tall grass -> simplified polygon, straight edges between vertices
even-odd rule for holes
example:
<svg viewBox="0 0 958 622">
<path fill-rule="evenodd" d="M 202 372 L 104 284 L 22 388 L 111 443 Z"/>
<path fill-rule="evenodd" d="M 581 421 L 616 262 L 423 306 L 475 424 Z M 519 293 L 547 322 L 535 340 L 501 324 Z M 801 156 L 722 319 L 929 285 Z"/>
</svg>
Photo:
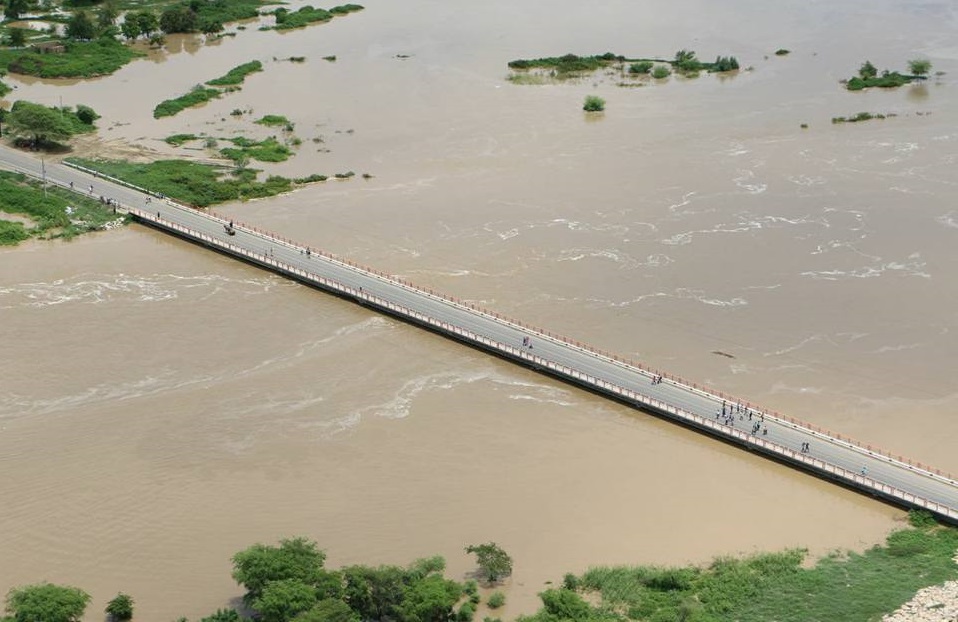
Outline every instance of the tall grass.
<svg viewBox="0 0 958 622">
<path fill-rule="evenodd" d="M 592 609 L 588 617 L 590 621 L 609 618 L 662 621 L 673 620 L 760 622 L 806 622 L 810 620 L 872 621 L 896 609 L 922 588 L 958 578 L 958 567 L 952 559 L 958 547 L 958 530 L 915 520 L 917 527 L 891 533 L 884 546 L 876 546 L 861 554 L 833 555 L 820 560 L 811 568 L 802 567 L 805 551 L 795 550 L 737 558 L 719 558 L 707 567 L 685 567 L 669 568 L 649 566 L 592 568 L 578 579 L 566 580 L 566 585 L 582 592 L 594 592 L 601 597 L 600 605 Z M 548 622 L 549 616 L 542 610 L 527 622 Z"/>
</svg>

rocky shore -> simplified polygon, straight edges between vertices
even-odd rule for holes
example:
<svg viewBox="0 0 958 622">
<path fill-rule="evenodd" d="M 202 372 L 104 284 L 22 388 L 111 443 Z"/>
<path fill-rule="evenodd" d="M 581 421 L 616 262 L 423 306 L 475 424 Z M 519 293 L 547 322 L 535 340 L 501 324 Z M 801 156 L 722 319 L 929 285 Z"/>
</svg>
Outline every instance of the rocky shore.
<svg viewBox="0 0 958 622">
<path fill-rule="evenodd" d="M 958 581 L 950 581 L 941 585 L 933 586 L 921 590 L 909 601 L 893 613 L 883 617 L 883 622 L 958 622 Z M 958 553 L 954 560 L 958 565 Z"/>
</svg>

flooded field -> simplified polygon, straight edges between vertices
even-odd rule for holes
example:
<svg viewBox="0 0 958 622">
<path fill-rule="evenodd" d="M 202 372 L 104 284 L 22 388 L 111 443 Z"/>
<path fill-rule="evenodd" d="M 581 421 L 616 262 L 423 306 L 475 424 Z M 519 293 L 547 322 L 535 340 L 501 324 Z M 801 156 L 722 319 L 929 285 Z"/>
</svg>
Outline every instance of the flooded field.
<svg viewBox="0 0 958 622">
<path fill-rule="evenodd" d="M 256 24 L 216 43 L 184 36 L 107 78 L 63 83 L 7 78 L 18 89 L 7 98 L 91 106 L 99 112 L 104 153 L 121 144 L 178 154 L 161 139 L 175 133 L 266 136 L 252 118 L 285 114 L 303 143 L 290 161 L 262 168 L 289 176 L 354 170 L 358 177 L 217 211 L 757 402 L 950 471 L 958 471 L 953 445 L 958 392 L 952 379 L 958 331 L 956 161 L 958 157 L 955 10 L 950 3 L 785 3 L 606 3 L 602 6 L 494 1 L 468 6 L 422 0 L 403 3 L 369 2 L 365 11 L 295 33 L 260 32 Z M 495 539 L 516 558 L 504 618 L 533 610 L 544 583 L 597 563 L 702 563 L 713 556 L 801 545 L 817 553 L 878 543 L 903 515 L 897 510 L 139 226 L 62 243 L 33 242 L 0 252 L 0 333 L 9 351 L 0 364 L 0 589 L 43 580 L 79 585 L 94 595 L 93 613 L 120 590 L 133 594 L 142 620 L 198 619 L 241 595 L 229 576 L 231 554 L 253 542 L 306 534 L 328 551 L 330 563 L 399 563 L 444 554 L 455 579 L 472 569 L 464 545 Z M 615 74 L 538 87 L 507 82 L 508 60 L 576 52 L 668 57 L 683 47 L 706 59 L 733 54 L 748 70 L 731 77 L 673 78 L 638 88 L 620 88 Z M 152 120 L 153 105 L 254 58 L 266 66 L 239 91 L 171 118 Z M 838 84 L 868 58 L 879 68 L 902 69 L 921 56 L 946 74 L 892 91 L 848 93 Z M 898 116 L 834 126 L 829 119 L 864 111 Z M 608 101 L 602 116 L 585 116 L 581 100 L 594 92 Z M 303 64 L 273 60 L 306 55 Z"/>
</svg>

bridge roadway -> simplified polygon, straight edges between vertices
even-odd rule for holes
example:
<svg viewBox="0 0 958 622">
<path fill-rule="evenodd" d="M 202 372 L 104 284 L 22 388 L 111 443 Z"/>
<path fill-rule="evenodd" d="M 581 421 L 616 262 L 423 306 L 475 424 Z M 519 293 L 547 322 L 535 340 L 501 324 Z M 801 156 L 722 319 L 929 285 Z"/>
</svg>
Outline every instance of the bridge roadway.
<svg viewBox="0 0 958 622">
<path fill-rule="evenodd" d="M 146 190 L 71 167 L 40 162 L 23 153 L 0 148 L 0 164 L 62 186 L 89 193 L 114 199 L 137 221 L 388 314 L 526 366 L 663 417 L 843 485 L 907 508 L 925 508 L 946 521 L 958 524 L 958 482 L 947 474 L 737 399 L 620 358 L 463 302 L 413 285 L 402 280 L 236 222 L 234 235 L 227 235 L 228 220 L 148 195 Z M 754 423 L 761 423 L 759 431 L 752 433 Z M 660 375 L 663 381 L 652 383 Z"/>
</svg>

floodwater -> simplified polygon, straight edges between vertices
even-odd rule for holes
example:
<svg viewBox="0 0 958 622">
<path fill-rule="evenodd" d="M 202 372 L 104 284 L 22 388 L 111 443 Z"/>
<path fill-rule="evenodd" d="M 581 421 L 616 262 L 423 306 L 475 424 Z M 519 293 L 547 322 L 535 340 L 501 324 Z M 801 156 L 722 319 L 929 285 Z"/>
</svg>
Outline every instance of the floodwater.
<svg viewBox="0 0 958 622">
<path fill-rule="evenodd" d="M 17 99 L 95 107 L 105 140 L 176 152 L 159 141 L 173 133 L 266 136 L 251 120 L 266 113 L 289 116 L 303 142 L 292 161 L 263 168 L 283 174 L 357 172 L 349 182 L 328 182 L 283 197 L 218 208 L 221 212 L 418 282 L 953 472 L 958 392 L 953 377 L 958 336 L 958 249 L 955 8 L 951 2 L 736 2 L 476 3 L 372 1 L 365 11 L 293 33 L 259 32 L 256 24 L 214 44 L 186 37 L 104 79 L 63 83 L 10 79 Z M 247 545 L 302 534 L 319 541 L 332 564 L 401 562 L 443 554 L 455 579 L 472 570 L 464 545 L 496 540 L 516 558 L 505 617 L 533 610 L 544 583 L 600 563 L 702 563 L 714 556 L 797 546 L 816 552 L 877 544 L 903 517 L 898 510 L 144 228 L 133 226 L 65 243 L 32 243 L 0 252 L 0 498 L 0 590 L 43 580 L 79 585 L 94 595 L 90 620 L 118 590 L 134 595 L 140 620 L 199 618 L 241 595 L 229 576 L 229 556 Z M 558 85 L 514 85 L 505 80 L 507 60 L 571 52 L 669 56 L 684 47 L 706 58 L 733 53 L 751 71 L 623 89 L 614 74 Z M 150 117 L 153 105 L 255 57 L 266 65 L 236 94 L 158 122 Z M 865 60 L 894 69 L 925 56 L 945 75 L 889 92 L 847 93 L 838 83 Z M 897 117 L 833 126 L 829 119 L 863 110 Z M 591 92 L 608 100 L 604 115 L 585 116 L 580 103 Z M 274 60 L 306 55 L 306 64 Z"/>
</svg>

